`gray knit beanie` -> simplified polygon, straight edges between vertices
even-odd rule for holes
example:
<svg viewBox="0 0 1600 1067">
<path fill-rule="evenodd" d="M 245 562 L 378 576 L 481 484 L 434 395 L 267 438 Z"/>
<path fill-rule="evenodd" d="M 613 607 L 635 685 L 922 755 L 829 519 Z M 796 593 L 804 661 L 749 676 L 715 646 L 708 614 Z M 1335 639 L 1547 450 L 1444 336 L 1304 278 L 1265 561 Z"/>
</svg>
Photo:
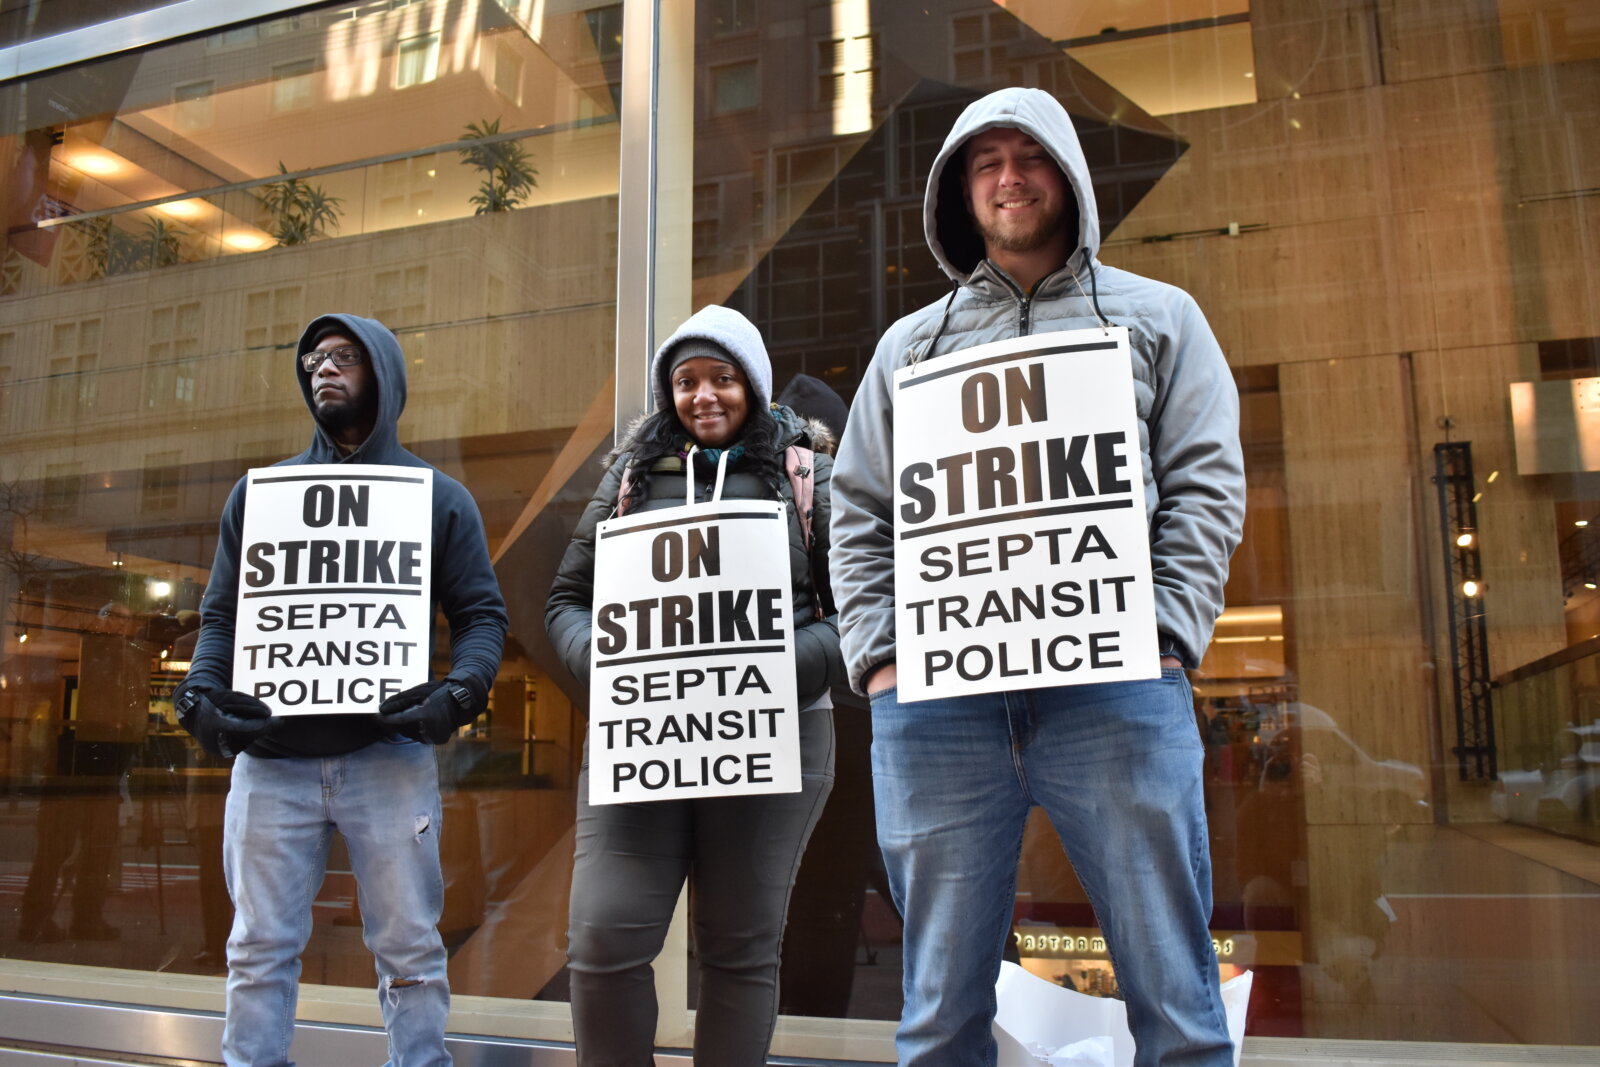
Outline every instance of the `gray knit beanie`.
<svg viewBox="0 0 1600 1067">
<path fill-rule="evenodd" d="M 654 402 L 658 409 L 669 407 L 672 403 L 671 372 L 685 360 L 702 356 L 731 361 L 741 367 L 748 379 L 753 405 L 765 410 L 771 406 L 772 374 L 770 360 L 759 332 L 753 324 L 736 310 L 717 305 L 709 305 L 690 317 L 660 347 L 652 360 L 650 377 Z"/>
</svg>

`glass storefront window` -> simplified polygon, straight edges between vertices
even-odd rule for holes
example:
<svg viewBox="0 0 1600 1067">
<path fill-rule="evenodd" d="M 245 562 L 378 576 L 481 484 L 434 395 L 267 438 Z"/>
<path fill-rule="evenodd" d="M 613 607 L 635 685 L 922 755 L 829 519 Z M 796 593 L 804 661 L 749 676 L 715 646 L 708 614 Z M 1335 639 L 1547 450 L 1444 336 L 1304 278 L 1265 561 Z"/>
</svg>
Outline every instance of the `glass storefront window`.
<svg viewBox="0 0 1600 1067">
<path fill-rule="evenodd" d="M 747 34 L 729 34 L 727 5 L 703 5 L 697 17 L 692 199 L 694 304 L 731 303 L 759 324 L 775 359 L 775 394 L 804 372 L 850 399 L 879 338 L 892 321 L 949 293 L 921 230 L 924 177 L 956 114 L 979 95 L 1011 84 L 1046 88 L 1072 113 L 1093 173 L 1107 263 L 1180 285 L 1198 298 L 1236 371 L 1247 465 L 1249 514 L 1213 645 L 1192 680 L 1204 749 L 1216 903 L 1212 925 L 1222 976 L 1255 971 L 1249 1033 L 1265 1036 L 1572 1044 L 1600 1043 L 1591 1015 L 1570 1009 L 1595 982 L 1596 658 L 1599 497 L 1584 449 L 1600 438 L 1588 415 L 1596 375 L 1593 248 L 1593 161 L 1577 126 L 1593 107 L 1573 95 L 1596 80 L 1593 46 L 1564 3 L 1502 4 L 1466 22 L 1404 6 L 1357 31 L 1324 8 L 961 0 L 911 6 L 844 2 L 762 6 Z M 890 1021 L 899 1015 L 898 926 L 873 846 L 870 780 L 866 712 L 841 702 L 838 784 L 799 876 L 785 957 L 783 1009 L 794 1016 Z M 1036 812 L 1021 853 L 1011 952 L 1034 974 L 1102 996 L 1116 990 L 1098 923 L 1046 818 Z M 780 1049 L 819 1056 L 815 1020 L 788 1020 Z M 753 63 L 760 84 L 727 108 L 728 71 Z"/>
<path fill-rule="evenodd" d="M 669 5 L 658 79 L 662 149 L 647 168 L 658 234 L 649 305 L 657 333 L 708 302 L 734 305 L 760 325 L 773 355 L 776 392 L 805 372 L 850 400 L 878 339 L 893 321 L 949 292 L 922 236 L 923 181 L 953 119 L 978 95 L 1013 84 L 1051 91 L 1072 113 L 1094 174 L 1106 261 L 1194 293 L 1229 357 L 1241 402 L 1250 512 L 1212 647 L 1193 677 L 1214 867 L 1213 935 L 1223 976 L 1253 970 L 1252 1036 L 1600 1046 L 1600 1019 L 1580 1007 L 1600 976 L 1600 806 L 1600 442 L 1593 135 L 1600 37 L 1582 0 L 1504 0 L 1472 7 L 1023 0 L 704 1 Z M 619 167 L 624 4 L 511 0 L 345 0 L 0 85 L 0 772 L 11 831 L 0 854 L 0 969 L 137 976 L 153 1003 L 217 992 L 228 903 L 218 857 L 228 772 L 178 730 L 170 702 L 191 652 L 222 499 L 243 471 L 298 452 L 308 428 L 287 360 L 303 323 L 326 309 L 370 313 L 396 329 L 410 363 L 405 443 L 468 485 L 482 508 L 513 628 L 488 714 L 444 750 L 446 918 L 457 1009 L 485 1032 L 565 1038 L 564 934 L 584 696 L 544 643 L 544 593 L 649 352 L 616 351 Z M 900 928 L 876 850 L 864 702 L 839 692 L 837 782 L 792 894 L 777 1054 L 887 1062 L 900 1005 Z M 1045 817 L 1023 839 L 1009 953 L 1035 974 L 1101 996 L 1116 992 L 1097 921 Z M 304 965 L 312 1014 L 372 1000 L 349 863 L 335 852 Z M 0 16 L 0 47 L 154 7 L 31 3 Z M 686 1044 L 677 1009 L 694 1003 L 692 955 L 678 933 L 660 960 L 664 1036 Z"/>
<path fill-rule="evenodd" d="M 616 292 L 619 48 L 591 9 L 429 0 L 408 4 L 337 4 L 2 86 L 6 231 L 0 256 L 0 596 L 5 623 L 0 692 L 7 836 L 0 954 L 12 960 L 219 976 L 230 910 L 219 861 L 228 765 L 205 756 L 177 726 L 170 699 L 192 653 L 223 500 L 243 471 L 298 453 L 311 427 L 292 372 L 293 347 L 305 322 L 331 309 L 377 317 L 397 332 L 408 360 L 409 404 L 399 426 L 404 444 L 468 485 L 481 509 L 513 624 L 489 713 L 440 753 L 446 796 L 446 934 L 455 991 L 468 997 L 559 997 L 581 709 L 572 679 L 556 674 L 543 631 L 543 600 L 561 547 L 600 470 L 591 459 L 610 445 Z M 306 983 L 368 988 L 373 980 L 347 860 L 336 847 L 305 960 Z"/>
</svg>

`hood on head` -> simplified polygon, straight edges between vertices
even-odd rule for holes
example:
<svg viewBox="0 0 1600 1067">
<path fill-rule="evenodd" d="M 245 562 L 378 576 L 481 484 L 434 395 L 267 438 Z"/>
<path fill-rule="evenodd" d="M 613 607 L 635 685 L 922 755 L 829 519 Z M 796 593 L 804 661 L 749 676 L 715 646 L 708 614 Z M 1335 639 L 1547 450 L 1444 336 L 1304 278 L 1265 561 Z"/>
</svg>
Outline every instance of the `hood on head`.
<svg viewBox="0 0 1600 1067">
<path fill-rule="evenodd" d="M 758 329 L 738 311 L 718 305 L 710 305 L 693 314 L 659 347 L 651 362 L 650 379 L 654 404 L 657 409 L 669 408 L 673 402 L 667 379 L 672 363 L 669 355 L 680 343 L 690 340 L 706 341 L 726 351 L 744 371 L 750 384 L 753 406 L 765 408 L 771 404 L 772 374 L 770 359 Z"/>
<path fill-rule="evenodd" d="M 792 409 L 815 427 L 819 423 L 826 427 L 829 439 L 837 439 L 843 433 L 848 417 L 848 407 L 836 391 L 821 379 L 803 373 L 795 375 L 779 396 L 777 402 Z"/>
<path fill-rule="evenodd" d="M 1013 127 L 1026 132 L 1051 153 L 1076 196 L 1078 233 L 1075 248 L 1068 261 L 1076 271 L 1098 252 L 1100 237 L 1098 216 L 1087 163 L 1080 143 L 1067 112 L 1051 94 L 1037 89 L 1009 88 L 986 95 L 968 106 L 955 122 L 931 168 L 925 193 L 924 226 L 927 243 L 946 275 L 963 284 L 984 257 L 984 244 L 969 213 L 958 167 L 947 166 L 970 138 L 993 127 Z"/>
<path fill-rule="evenodd" d="M 372 434 L 357 450 L 357 454 L 381 455 L 389 445 L 398 443 L 397 423 L 406 403 L 407 390 L 405 360 L 400 344 L 394 334 L 378 320 L 348 314 L 325 314 L 313 319 L 302 333 L 295 355 L 295 369 L 304 400 L 316 425 L 313 453 L 328 453 L 319 457 L 331 462 L 343 456 L 336 444 L 317 418 L 312 392 L 312 375 L 301 366 L 301 357 L 331 332 L 338 332 L 360 343 L 366 352 L 377 383 L 378 412 Z"/>
</svg>

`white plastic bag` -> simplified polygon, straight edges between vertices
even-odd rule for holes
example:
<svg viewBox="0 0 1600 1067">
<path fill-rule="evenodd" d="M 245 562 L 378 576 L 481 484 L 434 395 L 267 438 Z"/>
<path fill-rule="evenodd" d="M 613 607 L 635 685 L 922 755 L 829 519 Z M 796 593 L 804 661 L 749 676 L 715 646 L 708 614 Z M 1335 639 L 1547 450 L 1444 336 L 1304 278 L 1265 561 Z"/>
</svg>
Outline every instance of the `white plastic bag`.
<svg viewBox="0 0 1600 1067">
<path fill-rule="evenodd" d="M 1127 1025 L 1123 1001 L 1081 994 L 1035 976 L 1015 964 L 1004 962 L 996 985 L 997 1009 L 994 1032 L 999 1048 L 998 1067 L 1133 1067 L 1135 1046 Z M 1222 995 L 1230 1038 L 1234 1045 L 1234 1066 L 1239 1066 L 1253 972 L 1246 972 L 1222 985 Z"/>
</svg>

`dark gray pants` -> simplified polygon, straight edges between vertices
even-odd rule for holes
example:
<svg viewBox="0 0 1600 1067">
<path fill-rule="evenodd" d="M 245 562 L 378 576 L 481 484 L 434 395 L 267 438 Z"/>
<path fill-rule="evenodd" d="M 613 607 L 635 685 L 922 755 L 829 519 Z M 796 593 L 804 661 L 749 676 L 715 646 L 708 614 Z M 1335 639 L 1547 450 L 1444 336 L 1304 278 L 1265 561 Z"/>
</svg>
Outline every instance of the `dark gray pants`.
<svg viewBox="0 0 1600 1067">
<path fill-rule="evenodd" d="M 572 1010 L 581 1067 L 651 1067 L 658 1010 L 651 963 L 661 949 L 684 878 L 690 878 L 692 924 L 699 979 L 694 1061 L 701 1067 L 759 1067 L 764 1064 L 776 1014 L 779 959 L 789 894 L 807 842 L 833 784 L 834 738 L 831 709 L 800 714 L 803 787 L 799 793 L 640 803 L 590 807 L 586 766 L 580 779 L 568 946 Z"/>
</svg>

